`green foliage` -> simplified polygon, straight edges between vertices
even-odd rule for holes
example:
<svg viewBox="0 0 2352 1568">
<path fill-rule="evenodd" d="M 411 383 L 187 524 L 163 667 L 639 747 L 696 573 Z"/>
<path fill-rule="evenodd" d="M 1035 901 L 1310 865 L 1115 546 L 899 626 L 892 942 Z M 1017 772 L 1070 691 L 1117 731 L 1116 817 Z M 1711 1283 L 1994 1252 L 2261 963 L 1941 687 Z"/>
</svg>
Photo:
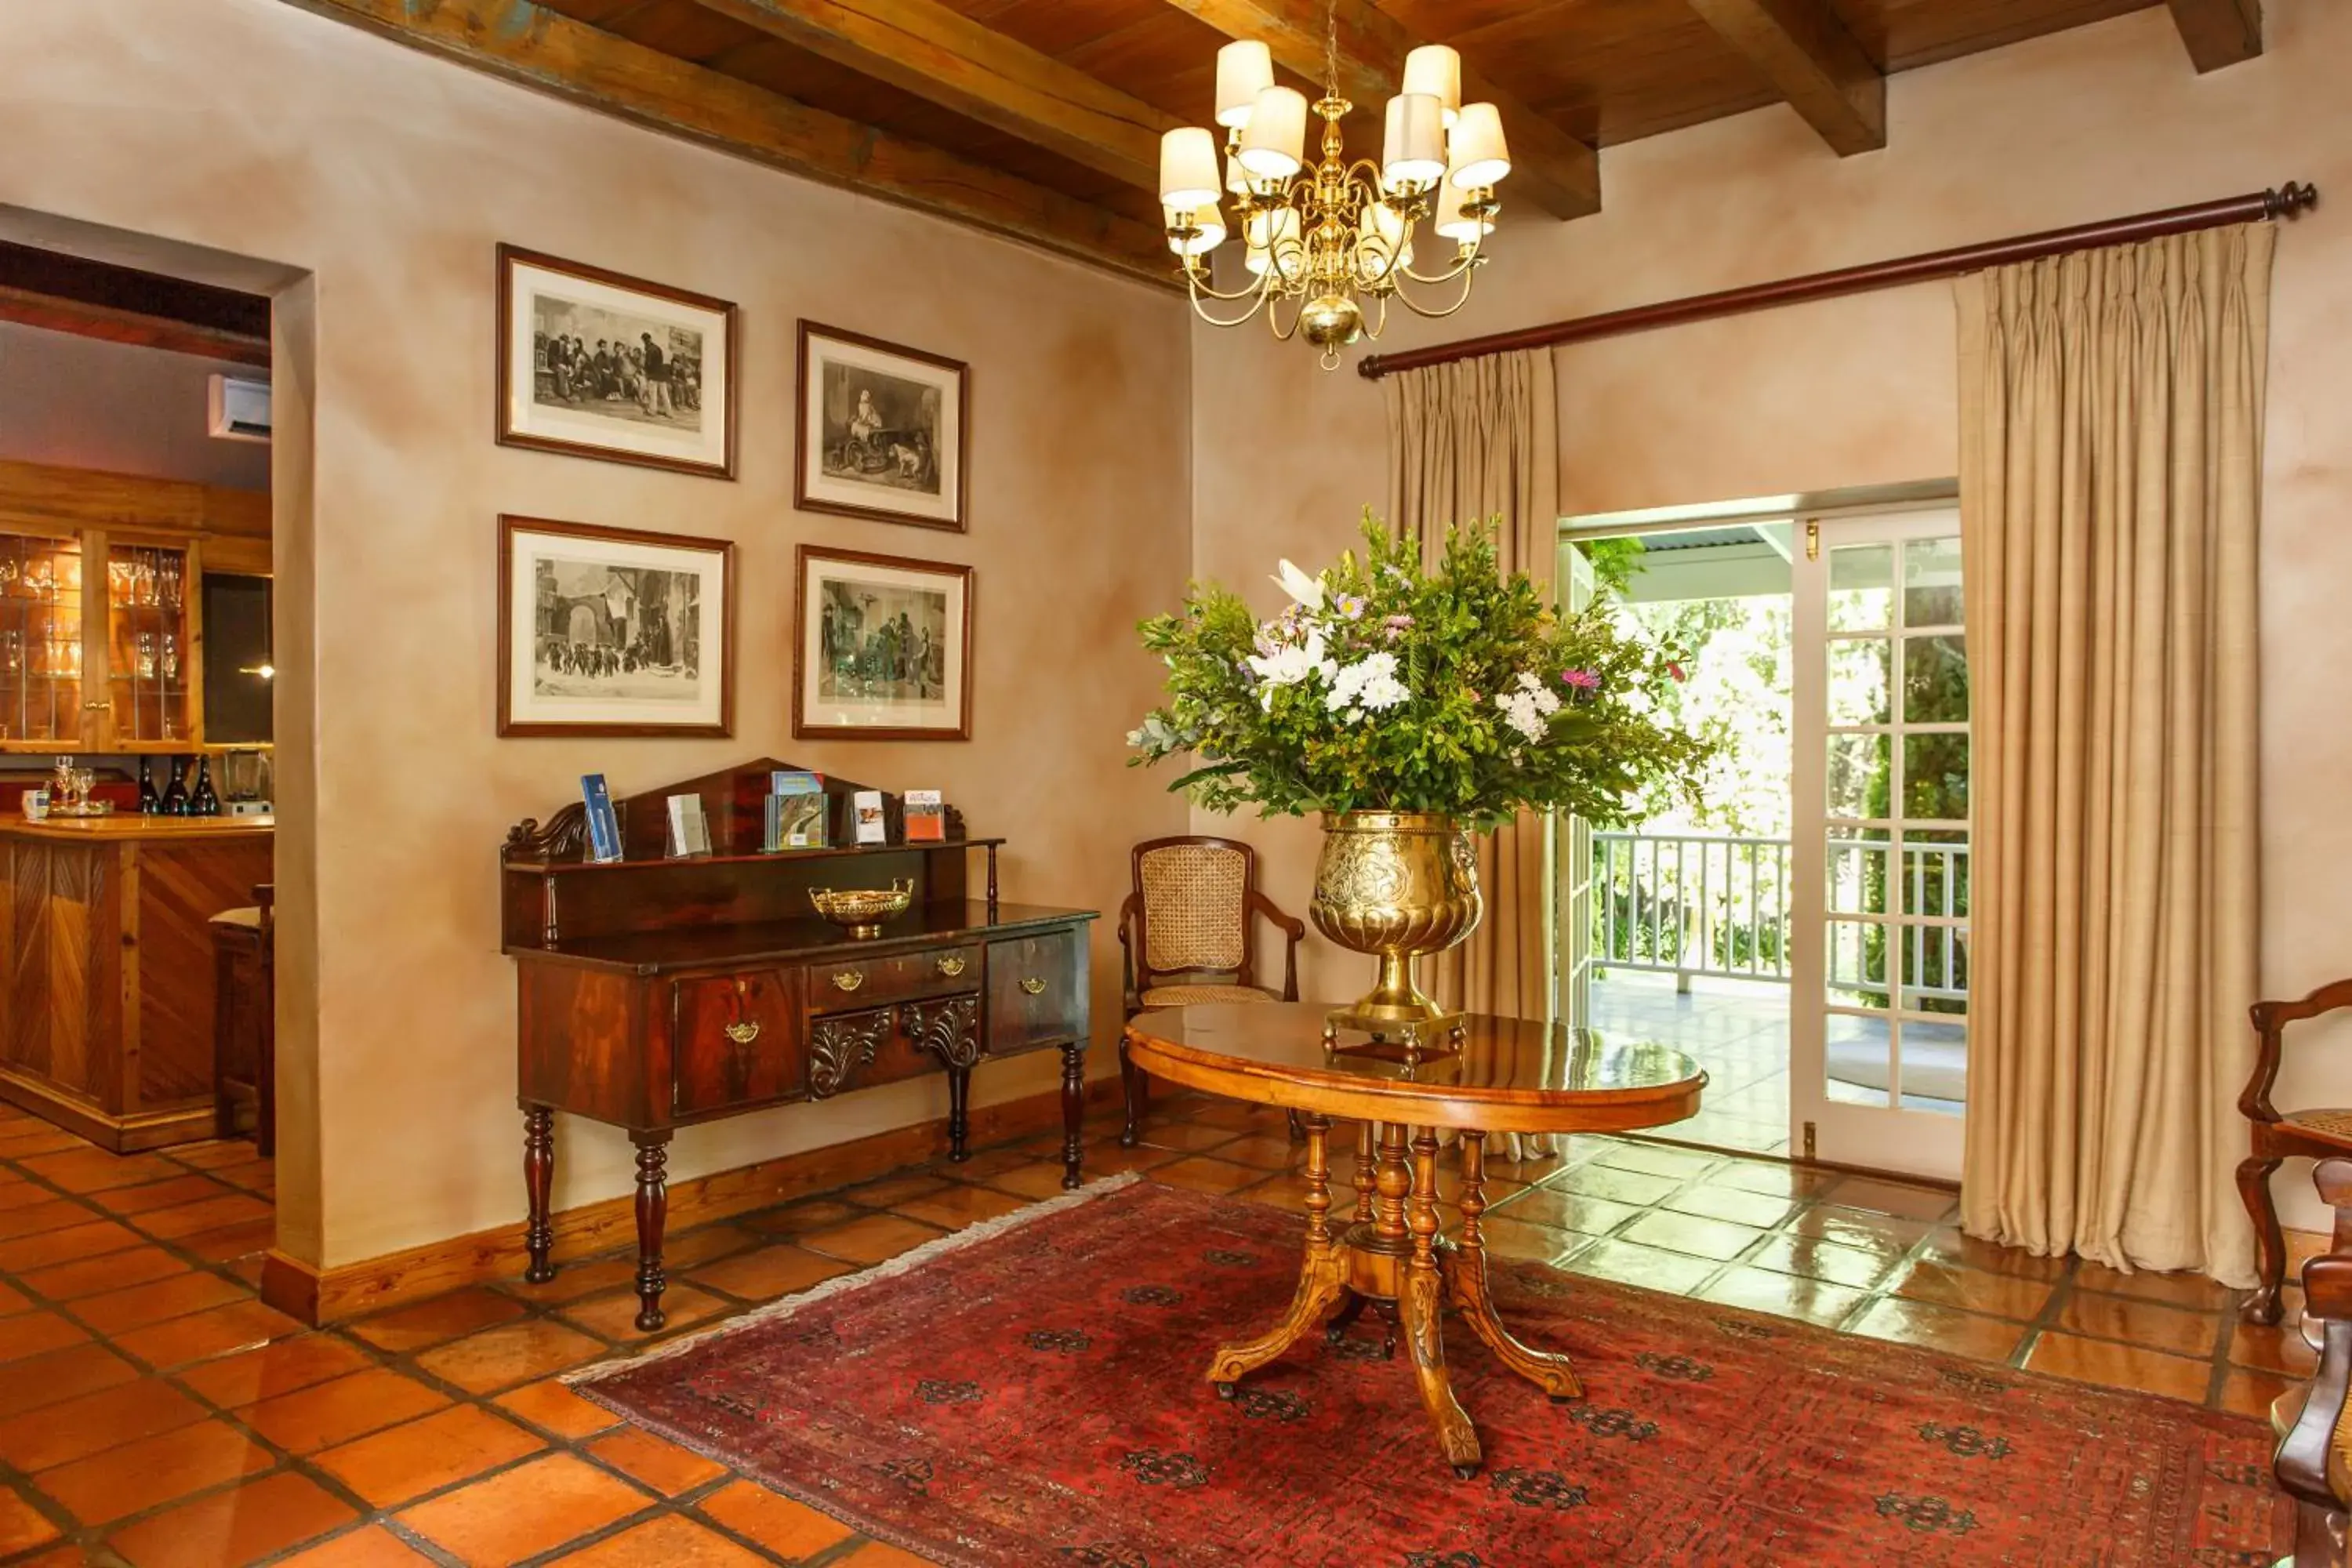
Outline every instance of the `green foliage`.
<svg viewBox="0 0 2352 1568">
<path fill-rule="evenodd" d="M 1592 570 L 1596 592 L 1624 597 L 1633 577 L 1646 568 L 1646 551 L 1640 539 L 1630 537 L 1587 540 L 1575 544 Z"/>
<path fill-rule="evenodd" d="M 1638 818 L 1645 789 L 1661 784 L 1687 794 L 1711 754 L 1710 745 L 1661 721 L 1658 703 L 1679 678 L 1678 651 L 1635 640 L 1601 608 L 1555 616 L 1525 574 L 1502 576 L 1490 528 L 1449 529 L 1441 562 L 1424 572 L 1415 549 L 1366 512 L 1363 555 L 1349 552 L 1312 579 L 1284 563 L 1294 605 L 1262 625 L 1230 589 L 1196 584 L 1181 611 L 1141 623 L 1141 642 L 1168 664 L 1167 700 L 1129 737 L 1139 766 L 1186 752 L 1195 765 L 1171 785 L 1216 811 L 1251 804 L 1276 816 L 1369 809 L 1443 813 L 1482 831 L 1528 807 L 1572 811 L 1604 827 Z"/>
</svg>

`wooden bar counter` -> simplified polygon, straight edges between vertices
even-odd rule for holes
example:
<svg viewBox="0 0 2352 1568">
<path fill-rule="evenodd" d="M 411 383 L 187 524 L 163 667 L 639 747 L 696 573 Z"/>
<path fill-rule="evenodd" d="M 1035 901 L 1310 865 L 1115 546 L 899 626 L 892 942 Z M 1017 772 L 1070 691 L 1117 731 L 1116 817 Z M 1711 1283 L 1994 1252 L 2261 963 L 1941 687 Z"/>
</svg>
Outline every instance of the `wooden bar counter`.
<svg viewBox="0 0 2352 1568">
<path fill-rule="evenodd" d="M 269 816 L 192 818 L 114 816 L 0 823 L 0 1097 L 120 1152 L 209 1138 L 214 1128 L 214 959 L 208 921 L 224 910 L 251 905 L 254 887 L 272 879 L 273 821 Z"/>
</svg>

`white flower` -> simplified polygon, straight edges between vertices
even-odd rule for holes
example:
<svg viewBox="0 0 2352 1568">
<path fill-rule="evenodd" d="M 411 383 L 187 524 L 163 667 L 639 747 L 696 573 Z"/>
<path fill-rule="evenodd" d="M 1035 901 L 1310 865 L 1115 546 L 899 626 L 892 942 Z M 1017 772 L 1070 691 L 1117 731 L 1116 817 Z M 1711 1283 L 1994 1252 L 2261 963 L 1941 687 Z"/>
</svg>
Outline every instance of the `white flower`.
<svg viewBox="0 0 2352 1568">
<path fill-rule="evenodd" d="M 1323 673 L 1328 679 L 1335 666 L 1326 656 L 1320 632 L 1310 630 L 1305 643 L 1279 646 L 1266 655 L 1249 658 L 1246 661 L 1261 683 L 1261 704 L 1270 710 L 1276 689 L 1304 682 L 1311 674 Z"/>
<path fill-rule="evenodd" d="M 1326 698 L 1328 710 L 1335 712 L 1351 706 L 1378 712 L 1394 707 L 1410 698 L 1410 689 L 1396 679 L 1397 657 L 1388 652 L 1373 652 L 1351 666 L 1337 667 L 1327 674 L 1331 688 Z M 1359 712 L 1350 715 L 1350 722 L 1360 717 Z"/>
<path fill-rule="evenodd" d="M 1530 741 L 1541 740 L 1546 732 L 1546 716 L 1538 707 L 1538 693 L 1522 689 L 1496 695 L 1495 701 L 1512 728 Z"/>
<path fill-rule="evenodd" d="M 1325 591 L 1319 576 L 1307 574 L 1286 558 L 1279 561 L 1278 573 L 1272 580 L 1284 589 L 1297 604 L 1310 610 L 1320 610 L 1324 605 Z"/>
<path fill-rule="evenodd" d="M 1523 671 L 1517 676 L 1517 691 L 1526 695 L 1538 713 L 1549 717 L 1557 711 L 1560 705 L 1560 700 L 1545 683 L 1532 674 Z"/>
</svg>

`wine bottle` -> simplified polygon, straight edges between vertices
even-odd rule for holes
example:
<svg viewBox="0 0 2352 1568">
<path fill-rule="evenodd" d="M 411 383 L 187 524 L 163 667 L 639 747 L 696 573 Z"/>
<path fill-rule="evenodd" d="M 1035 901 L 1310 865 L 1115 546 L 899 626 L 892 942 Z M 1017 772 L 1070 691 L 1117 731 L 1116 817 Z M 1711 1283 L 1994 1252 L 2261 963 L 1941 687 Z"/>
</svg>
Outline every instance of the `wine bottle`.
<svg viewBox="0 0 2352 1568">
<path fill-rule="evenodd" d="M 167 760 L 168 782 L 159 802 L 159 813 L 165 816 L 181 816 L 188 814 L 188 800 L 182 771 L 181 758 L 173 757 Z"/>
<path fill-rule="evenodd" d="M 160 798 L 153 783 L 152 772 L 152 759 L 142 756 L 139 766 L 139 785 L 138 810 L 142 815 L 152 816 L 159 814 L 161 807 Z"/>
<path fill-rule="evenodd" d="M 197 763 L 196 784 L 188 803 L 188 815 L 200 816 L 218 816 L 221 812 L 221 804 L 211 781 L 208 757 L 199 756 Z"/>
</svg>

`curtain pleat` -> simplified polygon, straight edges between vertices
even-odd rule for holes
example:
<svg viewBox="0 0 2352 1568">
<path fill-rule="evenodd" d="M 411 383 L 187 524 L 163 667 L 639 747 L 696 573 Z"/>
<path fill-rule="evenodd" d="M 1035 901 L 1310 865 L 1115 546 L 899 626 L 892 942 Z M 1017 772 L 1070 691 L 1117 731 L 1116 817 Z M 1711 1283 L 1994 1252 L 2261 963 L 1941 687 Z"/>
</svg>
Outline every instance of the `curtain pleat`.
<svg viewBox="0 0 2352 1568">
<path fill-rule="evenodd" d="M 2231 1184 L 2242 1133 L 2232 1105 L 2251 1054 L 2243 1011 L 2254 995 L 2257 949 L 2255 553 L 2272 227 L 2254 224 L 2031 262 L 1960 279 L 1961 491 L 1975 741 L 1969 1096 L 1962 1208 L 1969 1233 L 2044 1254 L 2072 1251 L 2117 1268 L 2200 1268 L 2231 1284 L 2251 1283 L 2251 1233 Z"/>
<path fill-rule="evenodd" d="M 1382 383 L 1391 434 L 1390 523 L 1419 542 L 1425 562 L 1437 561 L 1449 525 L 1498 521 L 1498 564 L 1504 573 L 1523 572 L 1547 586 L 1552 576 L 1558 529 L 1558 443 L 1552 361 L 1548 350 L 1482 357 L 1394 374 Z M 1462 945 L 1425 964 L 1424 985 L 1442 1001 L 1487 1015 L 1542 1018 L 1550 1011 L 1542 818 L 1525 813 L 1477 844 L 1486 915 L 1477 931 Z"/>
</svg>

